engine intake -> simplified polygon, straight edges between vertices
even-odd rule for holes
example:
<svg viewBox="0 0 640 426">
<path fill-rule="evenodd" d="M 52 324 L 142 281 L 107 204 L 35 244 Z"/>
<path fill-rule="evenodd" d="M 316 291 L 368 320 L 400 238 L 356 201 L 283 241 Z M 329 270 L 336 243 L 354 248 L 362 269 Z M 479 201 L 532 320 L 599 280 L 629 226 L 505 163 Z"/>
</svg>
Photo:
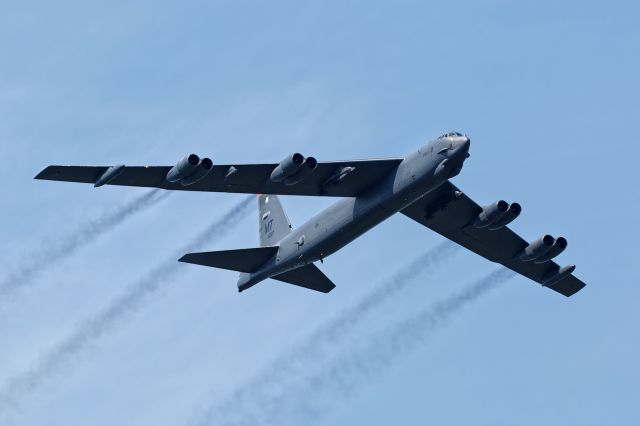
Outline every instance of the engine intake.
<svg viewBox="0 0 640 426">
<path fill-rule="evenodd" d="M 178 182 L 185 178 L 190 176 L 196 172 L 200 163 L 200 159 L 198 155 L 194 154 L 190 154 L 182 159 L 167 173 L 166 180 L 172 183 Z"/>
<path fill-rule="evenodd" d="M 516 219 L 520 214 L 522 210 L 520 204 L 516 203 L 512 203 L 507 211 L 497 221 L 487 227 L 491 231 L 500 229 L 507 225 Z"/>
<path fill-rule="evenodd" d="M 213 163 L 211 159 L 207 158 L 203 158 L 200 162 L 194 173 L 186 177 L 180 181 L 181 185 L 185 186 L 189 186 L 196 183 L 204 178 L 212 171 L 213 167 Z"/>
<path fill-rule="evenodd" d="M 563 252 L 567 248 L 568 244 L 567 240 L 563 237 L 558 237 L 553 245 L 549 251 L 543 256 L 535 260 L 535 263 L 543 263 L 549 261 L 557 256 Z"/>
<path fill-rule="evenodd" d="M 304 163 L 304 166 L 299 169 L 298 173 L 286 178 L 283 183 L 288 186 L 294 185 L 300 182 L 309 176 L 317 167 L 317 160 L 313 157 L 307 157 Z"/>
<path fill-rule="evenodd" d="M 519 259 L 523 261 L 531 261 L 536 260 L 541 258 L 549 253 L 555 242 L 555 238 L 550 235 L 544 235 L 531 243 L 518 255 Z"/>
<path fill-rule="evenodd" d="M 288 178 L 289 178 L 298 173 L 305 162 L 305 159 L 303 155 L 299 153 L 295 153 L 282 160 L 276 168 L 272 172 L 269 179 L 273 182 L 281 182 Z"/>
<path fill-rule="evenodd" d="M 473 226 L 477 228 L 484 228 L 489 226 L 495 223 L 502 218 L 509 208 L 509 204 L 503 200 L 498 201 L 483 208 L 483 209 L 474 222 Z"/>
</svg>

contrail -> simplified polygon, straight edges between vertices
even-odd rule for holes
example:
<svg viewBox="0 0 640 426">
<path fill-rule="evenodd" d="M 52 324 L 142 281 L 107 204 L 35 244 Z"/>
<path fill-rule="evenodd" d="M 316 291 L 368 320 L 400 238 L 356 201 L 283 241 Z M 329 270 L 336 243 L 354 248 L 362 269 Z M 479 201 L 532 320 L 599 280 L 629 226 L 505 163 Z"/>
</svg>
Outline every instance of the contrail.
<svg viewBox="0 0 640 426">
<path fill-rule="evenodd" d="M 32 283 L 38 275 L 58 262 L 72 255 L 79 249 L 117 226 L 133 215 L 154 205 L 168 196 L 169 192 L 162 192 L 158 189 L 154 189 L 111 211 L 105 213 L 100 217 L 84 225 L 70 234 L 51 244 L 47 242 L 43 243 L 40 250 L 28 255 L 23 264 L 0 282 L 0 300 L 4 301 L 13 292 Z"/>
<path fill-rule="evenodd" d="M 31 369 L 8 380 L 0 392 L 0 411 L 3 405 L 7 408 L 16 408 L 20 399 L 38 388 L 48 379 L 62 368 L 68 366 L 72 360 L 77 358 L 80 353 L 98 340 L 108 332 L 112 330 L 124 319 L 139 308 L 149 296 L 159 290 L 162 286 L 171 282 L 171 278 L 179 271 L 179 264 L 176 259 L 186 252 L 196 250 L 205 244 L 210 243 L 213 236 L 218 238 L 229 232 L 239 219 L 247 213 L 254 197 L 250 196 L 239 203 L 200 233 L 197 237 L 182 249 L 177 256 L 173 256 L 157 266 L 145 276 L 131 285 L 125 293 L 111 302 L 108 306 L 92 318 L 82 324 L 67 338 L 38 360 Z"/>
<path fill-rule="evenodd" d="M 312 424 L 316 421 L 339 401 L 349 397 L 362 386 L 376 379 L 401 358 L 417 349 L 435 332 L 441 329 L 467 306 L 476 301 L 515 275 L 512 271 L 501 268 L 473 283 L 458 293 L 410 317 L 367 338 L 365 343 L 349 350 L 329 362 L 313 374 L 307 375 L 293 383 L 277 388 L 272 388 L 268 394 L 255 396 L 250 407 L 242 406 L 230 412 L 215 424 L 252 425 Z"/>
<path fill-rule="evenodd" d="M 314 360 L 325 358 L 325 354 L 333 352 L 336 342 L 348 335 L 365 319 L 366 315 L 374 311 L 396 294 L 410 285 L 416 283 L 416 277 L 441 265 L 452 257 L 461 247 L 449 241 L 445 241 L 420 255 L 394 275 L 366 295 L 358 302 L 322 325 L 293 349 L 276 359 L 254 378 L 240 387 L 220 403 L 208 408 L 195 424 L 204 425 L 212 423 L 212 418 L 225 417 L 248 405 L 253 405 L 256 398 L 261 399 L 275 388 L 281 387 L 287 382 L 303 374 Z"/>
</svg>

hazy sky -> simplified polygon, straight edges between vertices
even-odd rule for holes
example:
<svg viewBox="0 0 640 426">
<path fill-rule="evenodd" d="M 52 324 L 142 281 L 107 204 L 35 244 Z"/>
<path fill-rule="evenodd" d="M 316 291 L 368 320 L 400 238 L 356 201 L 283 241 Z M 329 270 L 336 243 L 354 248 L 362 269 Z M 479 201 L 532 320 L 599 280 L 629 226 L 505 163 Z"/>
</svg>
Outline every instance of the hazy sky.
<svg viewBox="0 0 640 426">
<path fill-rule="evenodd" d="M 312 419 L 295 410 L 278 412 L 278 424 L 367 425 L 475 424 L 480 425 L 635 425 L 640 415 L 640 273 L 637 268 L 640 208 L 637 135 L 640 118 L 640 6 L 633 1 L 419 2 L 73 1 L 0 2 L 0 156 L 4 159 L 0 182 L 5 201 L 0 212 L 0 281 L 38 260 L 37 255 L 93 220 L 145 194 L 147 190 L 34 181 L 33 176 L 47 164 L 172 164 L 191 151 L 223 163 L 277 161 L 295 150 L 322 160 L 404 156 L 443 132 L 457 130 L 471 135 L 471 157 L 454 182 L 480 204 L 502 199 L 521 202 L 524 212 L 512 227 L 529 240 L 546 232 L 567 237 L 570 245 L 558 263 L 577 263 L 576 274 L 589 285 L 570 300 L 522 278 L 512 279 L 468 307 L 410 351 L 382 363 L 365 376 L 335 366 L 356 364 L 401 331 L 385 332 L 496 269 L 492 263 L 462 250 L 395 293 L 325 350 L 299 359 L 309 376 L 330 369 L 348 392 L 321 386 L 301 393 L 295 376 L 280 386 L 286 401 L 308 395 L 309 405 L 320 400 Z M 78 252 L 63 259 L 0 302 L 0 389 L 45 362 L 52 353 L 160 266 L 172 274 L 86 347 L 75 352 L 31 391 L 15 396 L 17 408 L 0 411 L 0 422 L 18 425 L 174 425 L 199 423 L 205 413 L 327 323 L 443 239 L 403 216 L 393 217 L 320 265 L 338 287 L 327 295 L 268 281 L 238 295 L 235 273 L 188 265 L 165 266 L 195 237 L 243 199 L 244 195 L 178 193 L 135 215 Z M 256 212 L 250 212 L 227 232 L 215 233 L 204 250 L 257 246 Z M 294 227 L 335 200 L 282 197 Z M 257 420 L 268 419 L 274 407 L 253 407 Z"/>
</svg>

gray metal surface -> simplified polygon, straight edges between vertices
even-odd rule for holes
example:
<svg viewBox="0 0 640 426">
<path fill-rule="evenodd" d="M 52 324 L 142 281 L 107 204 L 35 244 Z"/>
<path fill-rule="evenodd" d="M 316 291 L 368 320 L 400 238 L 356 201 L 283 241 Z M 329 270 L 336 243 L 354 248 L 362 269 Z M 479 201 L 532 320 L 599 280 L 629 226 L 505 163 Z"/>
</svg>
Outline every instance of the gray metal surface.
<svg viewBox="0 0 640 426">
<path fill-rule="evenodd" d="M 278 252 L 278 247 L 261 247 L 259 248 L 252 248 L 194 253 L 185 254 L 179 261 L 189 263 L 249 273 L 260 267 Z"/>
<path fill-rule="evenodd" d="M 154 187 L 172 190 L 265 194 L 352 197 L 356 196 L 383 178 L 400 163 L 403 159 L 382 159 L 329 162 L 319 162 L 317 168 L 308 178 L 293 186 L 271 181 L 269 177 L 278 164 L 253 164 L 215 165 L 210 173 L 202 180 L 189 186 L 184 186 L 177 182 L 168 182 L 165 178 L 173 166 L 126 166 L 117 177 L 107 183 L 109 185 Z M 100 166 L 57 166 L 53 165 L 46 168 L 37 175 L 35 179 L 88 183 L 94 184 L 109 168 Z M 332 184 L 332 178 L 343 169 L 351 166 L 355 169 L 347 181 Z"/>
<path fill-rule="evenodd" d="M 405 215 L 449 239 L 490 260 L 501 264 L 541 284 L 545 282 L 547 278 L 560 269 L 559 265 L 552 261 L 538 264 L 533 262 L 523 262 L 518 259 L 518 255 L 527 247 L 528 243 L 509 228 L 505 227 L 495 230 L 470 226 L 481 211 L 481 207 L 449 181 L 444 184 L 415 203 L 401 211 Z M 571 295 L 580 290 L 585 285 L 573 277 L 567 277 L 551 288 L 567 296 Z M 460 194 L 457 198 L 456 193 Z"/>
<path fill-rule="evenodd" d="M 299 268 L 271 277 L 272 279 L 325 293 L 329 292 L 336 287 L 335 286 L 328 277 L 313 264 L 309 264 Z"/>
<path fill-rule="evenodd" d="M 258 215 L 260 242 L 260 246 L 272 246 L 276 245 L 289 234 L 293 231 L 288 218 L 277 195 L 266 195 L 262 194 L 258 196 Z"/>
<path fill-rule="evenodd" d="M 242 272 L 238 281 L 238 288 L 241 292 L 269 277 L 327 293 L 335 285 L 312 264 L 329 256 L 392 215 L 399 212 L 493 262 L 499 263 L 566 296 L 570 296 L 584 287 L 584 283 L 572 275 L 574 265 L 562 268 L 550 259 L 521 256 L 529 244 L 507 226 L 499 226 L 500 215 L 492 213 L 477 220 L 484 209 L 447 180 L 461 172 L 471 143 L 468 138 L 458 133 L 450 133 L 432 141 L 404 159 L 366 160 L 318 163 L 314 171 L 298 183 L 291 185 L 273 181 L 270 176 L 279 164 L 255 164 L 214 166 L 211 172 L 201 180 L 187 187 L 178 182 L 171 183 L 165 178 L 171 167 L 126 167 L 116 176 L 109 176 L 104 184 L 156 187 L 177 190 L 293 195 L 316 195 L 344 197 L 293 231 L 277 197 L 273 195 L 260 195 L 259 200 L 260 240 L 262 248 L 187 254 L 180 261 L 234 270 Z M 109 167 L 49 166 L 35 178 L 96 184 Z M 479 222 L 498 220 L 492 227 Z M 518 216 L 513 217 L 501 219 L 505 223 Z M 504 201 L 499 206 L 504 211 Z"/>
</svg>

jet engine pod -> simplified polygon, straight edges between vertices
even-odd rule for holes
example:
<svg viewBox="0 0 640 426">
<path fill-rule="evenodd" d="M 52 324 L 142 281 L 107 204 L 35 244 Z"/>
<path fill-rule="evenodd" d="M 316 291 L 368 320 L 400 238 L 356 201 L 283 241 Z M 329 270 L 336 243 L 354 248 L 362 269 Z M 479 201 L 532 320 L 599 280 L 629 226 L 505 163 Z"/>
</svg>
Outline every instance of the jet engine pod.
<svg viewBox="0 0 640 426">
<path fill-rule="evenodd" d="M 495 203 L 485 206 L 474 222 L 473 226 L 477 228 L 482 228 L 487 227 L 495 223 L 502 218 L 503 215 L 507 212 L 509 208 L 509 204 L 504 200 L 500 200 Z"/>
<path fill-rule="evenodd" d="M 299 172 L 300 169 L 305 162 L 304 156 L 299 153 L 295 153 L 282 160 L 278 166 L 273 170 L 270 176 L 270 180 L 273 182 L 281 182 Z"/>
<path fill-rule="evenodd" d="M 551 249 L 555 242 L 555 240 L 552 236 L 548 235 L 544 235 L 528 245 L 518 256 L 520 260 L 525 261 L 531 261 L 539 259 L 546 255 Z"/>
<path fill-rule="evenodd" d="M 200 162 L 194 173 L 186 177 L 180 181 L 181 185 L 188 186 L 193 184 L 201 180 L 207 176 L 211 172 L 213 167 L 213 163 L 211 159 L 207 158 L 203 158 Z"/>
<path fill-rule="evenodd" d="M 172 183 L 177 182 L 195 173 L 200 163 L 200 159 L 198 155 L 194 154 L 190 154 L 182 159 L 167 173 L 166 180 Z"/>
<path fill-rule="evenodd" d="M 554 258 L 563 252 L 566 248 L 568 244 L 567 240 L 563 237 L 558 237 L 553 245 L 549 251 L 543 256 L 539 258 L 534 261 L 536 263 L 543 263 L 548 261 Z"/>
<path fill-rule="evenodd" d="M 502 217 L 488 227 L 489 230 L 497 230 L 502 228 L 510 223 L 517 218 L 520 214 L 522 210 L 520 204 L 516 203 L 512 203 L 509 207 L 509 209 L 504 213 Z"/>
<path fill-rule="evenodd" d="M 304 167 L 301 167 L 297 173 L 285 179 L 283 183 L 288 186 L 294 185 L 300 182 L 306 178 L 316 169 L 317 165 L 317 160 L 313 157 L 307 157 L 304 163 Z"/>
</svg>

